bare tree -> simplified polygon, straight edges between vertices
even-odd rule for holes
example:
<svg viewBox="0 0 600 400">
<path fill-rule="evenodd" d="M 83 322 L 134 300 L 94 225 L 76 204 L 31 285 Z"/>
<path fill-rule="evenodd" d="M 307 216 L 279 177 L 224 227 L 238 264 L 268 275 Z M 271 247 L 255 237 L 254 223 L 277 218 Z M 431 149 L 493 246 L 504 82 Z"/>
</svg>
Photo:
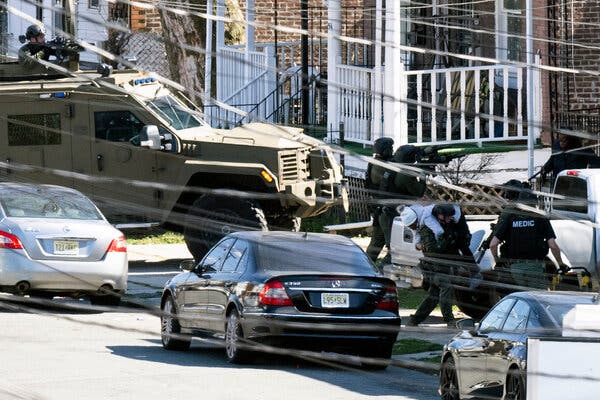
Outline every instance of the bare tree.
<svg viewBox="0 0 600 400">
<path fill-rule="evenodd" d="M 496 163 L 500 157 L 498 154 L 484 154 L 479 157 L 475 157 L 464 155 L 453 159 L 448 164 L 439 166 L 437 172 L 445 181 L 455 185 L 458 185 L 468 180 L 476 180 L 482 177 L 482 175 L 489 171 L 490 167 Z"/>
<path fill-rule="evenodd" d="M 166 50 L 172 79 L 189 89 L 188 96 L 197 104 L 203 104 L 198 93 L 204 92 L 204 82 L 206 58 L 204 51 L 206 47 L 206 19 L 195 15 L 187 14 L 178 14 L 162 8 L 160 12 Z M 227 44 L 235 44 L 243 42 L 245 38 L 244 24 L 240 22 L 227 22 L 225 26 L 225 36 Z M 169 4 L 172 9 L 183 10 L 196 10 L 205 8 L 206 0 L 177 0 Z M 239 0 L 226 0 L 226 17 L 238 20 L 243 20 L 243 14 L 239 5 Z"/>
</svg>

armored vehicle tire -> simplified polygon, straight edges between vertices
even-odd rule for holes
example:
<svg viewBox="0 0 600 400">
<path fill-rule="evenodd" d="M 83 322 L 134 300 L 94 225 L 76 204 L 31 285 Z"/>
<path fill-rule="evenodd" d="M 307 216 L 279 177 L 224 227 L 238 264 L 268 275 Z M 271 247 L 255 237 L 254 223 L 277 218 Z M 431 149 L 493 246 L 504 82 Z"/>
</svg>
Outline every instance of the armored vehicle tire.
<svg viewBox="0 0 600 400">
<path fill-rule="evenodd" d="M 456 287 L 454 293 L 457 307 L 465 314 L 477 320 L 479 320 L 484 317 L 487 312 L 499 301 L 500 297 L 493 287 L 483 286 L 475 290 L 470 290 L 466 288 L 462 288 Z"/>
<path fill-rule="evenodd" d="M 232 197 L 205 195 L 194 201 L 189 210 L 184 230 L 184 237 L 187 247 L 196 261 L 200 261 L 209 249 L 224 236 L 232 232 L 243 230 L 267 230 L 267 223 L 262 209 L 248 200 Z"/>
</svg>

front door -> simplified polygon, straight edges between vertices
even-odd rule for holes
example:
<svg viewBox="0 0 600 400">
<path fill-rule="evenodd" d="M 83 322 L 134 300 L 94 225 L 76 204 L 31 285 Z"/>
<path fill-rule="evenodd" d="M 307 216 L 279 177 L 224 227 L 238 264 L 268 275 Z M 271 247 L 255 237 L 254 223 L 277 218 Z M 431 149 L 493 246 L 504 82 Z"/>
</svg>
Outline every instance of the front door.
<svg viewBox="0 0 600 400">
<path fill-rule="evenodd" d="M 21 98 L 9 103 L 3 103 L 0 109 L 0 123 L 5 125 L 0 130 L 7 135 L 0 135 L 0 160 L 7 163 L 0 173 L 3 180 L 9 180 L 60 185 L 72 187 L 73 179 L 70 173 L 72 166 L 71 148 L 72 144 L 71 119 L 71 108 L 68 99 L 61 97 L 65 94 L 48 93 L 41 95 L 31 95 Z"/>
<path fill-rule="evenodd" d="M 132 110 L 123 110 L 122 106 L 117 106 L 90 104 L 90 114 L 92 130 L 91 149 L 93 195 L 94 199 L 112 223 L 121 222 L 146 222 L 159 221 L 157 214 L 157 208 L 159 204 L 159 192 L 154 185 L 157 178 L 156 151 L 147 148 L 141 147 L 138 135 L 144 124 Z M 138 221 L 132 221 L 130 215 L 135 215 Z"/>
</svg>

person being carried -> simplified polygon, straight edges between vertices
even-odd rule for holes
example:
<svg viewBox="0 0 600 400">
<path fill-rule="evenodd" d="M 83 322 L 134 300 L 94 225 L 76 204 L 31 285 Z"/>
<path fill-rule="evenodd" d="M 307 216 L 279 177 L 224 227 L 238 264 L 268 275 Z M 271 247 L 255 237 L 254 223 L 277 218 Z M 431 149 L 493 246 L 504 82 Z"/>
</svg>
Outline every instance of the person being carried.
<svg viewBox="0 0 600 400">
<path fill-rule="evenodd" d="M 54 49 L 46 44 L 44 29 L 38 25 L 31 25 L 26 29 L 25 38 L 28 41 L 18 50 L 18 58 L 20 62 L 26 65 L 33 65 L 37 64 L 37 60 L 41 60 L 48 61 L 50 56 L 56 56 L 56 53 Z"/>
<path fill-rule="evenodd" d="M 512 207 L 507 210 L 506 216 L 497 225 L 490 244 L 490 250 L 498 268 L 508 269 L 515 284 L 521 287 L 540 289 L 548 288 L 545 259 L 550 249 L 562 273 L 569 271 L 567 266 L 563 262 L 560 249 L 556 241 L 556 236 L 548 218 Z M 528 190 L 521 190 L 518 201 L 525 203 L 533 201 L 534 197 Z M 502 258 L 497 250 L 501 244 Z"/>
<path fill-rule="evenodd" d="M 408 322 L 406 326 L 418 326 L 433 310 L 439 303 L 444 320 L 448 326 L 454 326 L 455 322 L 452 310 L 453 298 L 453 287 L 452 281 L 455 270 L 461 266 L 464 257 L 473 257 L 469 247 L 471 235 L 461 212 L 457 222 L 454 218 L 457 206 L 449 204 L 435 205 L 430 212 L 437 220 L 442 229 L 441 234 L 437 234 L 433 231 L 438 229 L 435 224 L 428 223 L 433 226 L 432 230 L 423 218 L 423 224 L 418 231 L 424 256 L 421 262 L 422 268 L 429 276 L 429 285 L 427 297 L 422 301 Z M 403 224 L 410 227 L 418 227 L 418 219 L 417 212 L 409 206 L 401 216 Z"/>
</svg>

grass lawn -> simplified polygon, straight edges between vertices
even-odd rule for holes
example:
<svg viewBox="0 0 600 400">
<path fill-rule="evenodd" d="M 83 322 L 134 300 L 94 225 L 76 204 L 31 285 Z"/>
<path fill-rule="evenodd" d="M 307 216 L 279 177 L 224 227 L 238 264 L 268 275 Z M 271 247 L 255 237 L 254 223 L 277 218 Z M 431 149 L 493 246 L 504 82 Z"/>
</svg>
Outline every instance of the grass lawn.
<svg viewBox="0 0 600 400">
<path fill-rule="evenodd" d="M 430 351 L 439 351 L 443 349 L 442 345 L 437 343 L 433 343 L 425 340 L 417 339 L 402 339 L 397 341 L 394 345 L 393 350 L 393 354 L 397 355 L 418 353 Z"/>
<path fill-rule="evenodd" d="M 157 228 L 152 229 L 145 229 L 125 230 L 124 232 L 128 244 L 136 245 L 139 244 L 175 244 L 184 243 L 183 235 L 181 234 Z"/>
</svg>

